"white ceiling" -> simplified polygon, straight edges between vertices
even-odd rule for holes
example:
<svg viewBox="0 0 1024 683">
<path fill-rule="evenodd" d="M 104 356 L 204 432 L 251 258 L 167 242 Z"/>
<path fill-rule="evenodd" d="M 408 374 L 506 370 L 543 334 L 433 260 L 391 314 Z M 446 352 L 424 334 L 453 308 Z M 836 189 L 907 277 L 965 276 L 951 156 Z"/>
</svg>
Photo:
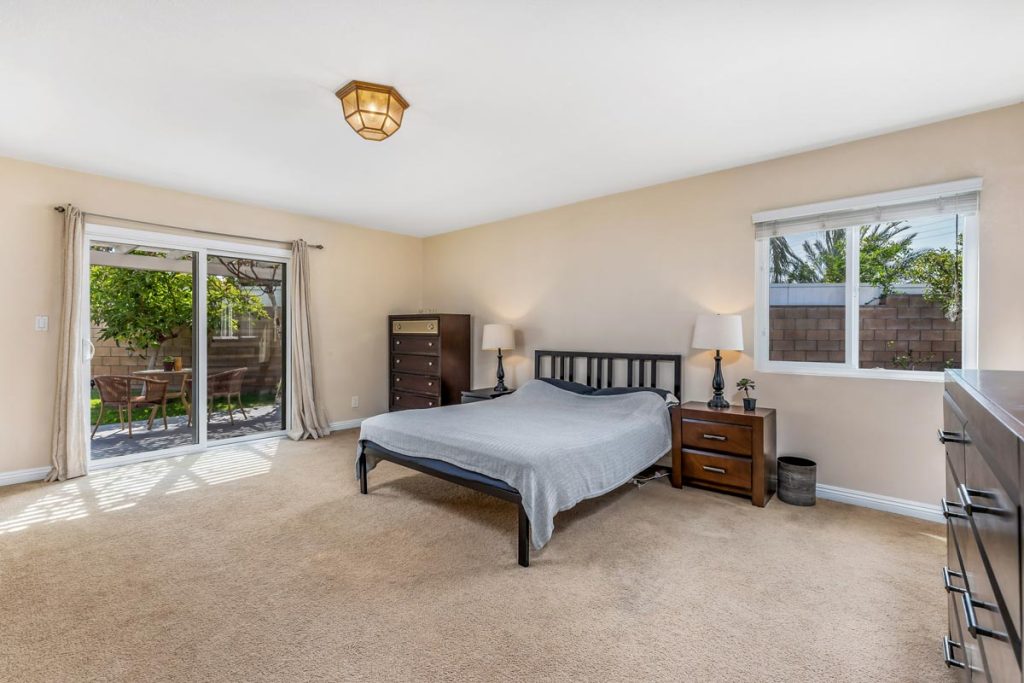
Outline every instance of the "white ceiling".
<svg viewBox="0 0 1024 683">
<path fill-rule="evenodd" d="M 1024 95 L 1024 3 L 1019 0 L 892 0 L 654 1 L 564 0 L 206 1 L 138 1 L 40 2 L 0 0 L 0 154 L 411 234 L 432 234 L 1020 101 Z M 401 131 L 382 144 L 362 140 L 345 124 L 334 91 L 352 78 L 394 84 L 411 103 Z"/>
</svg>

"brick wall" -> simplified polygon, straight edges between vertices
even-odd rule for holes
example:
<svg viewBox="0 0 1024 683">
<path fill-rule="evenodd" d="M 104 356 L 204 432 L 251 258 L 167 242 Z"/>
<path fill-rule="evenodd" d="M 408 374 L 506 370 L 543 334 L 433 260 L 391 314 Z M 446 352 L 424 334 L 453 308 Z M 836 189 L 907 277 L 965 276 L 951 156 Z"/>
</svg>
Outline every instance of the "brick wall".
<svg viewBox="0 0 1024 683">
<path fill-rule="evenodd" d="M 881 305 L 860 306 L 860 366 L 866 368 L 908 369 L 941 371 L 947 367 L 960 367 L 961 353 L 961 336 L 960 323 L 947 320 L 940 307 L 927 303 L 921 295 L 892 295 Z M 845 314 L 842 306 L 772 306 L 770 310 L 770 360 L 825 362 L 841 362 L 845 360 Z"/>
<path fill-rule="evenodd" d="M 129 352 L 126 348 L 120 347 L 112 340 L 102 340 L 98 338 L 102 328 L 93 326 L 91 330 L 91 339 L 95 347 L 95 352 L 91 366 L 91 376 L 104 375 L 129 375 L 138 370 L 144 370 L 148 368 L 148 362 L 146 358 Z M 157 358 L 156 369 L 162 368 L 162 359 L 164 355 L 177 356 L 182 356 L 187 366 L 191 364 L 192 339 L 190 333 L 184 333 L 182 338 L 178 338 L 165 342 L 162 352 Z"/>
<path fill-rule="evenodd" d="M 282 349 L 280 340 L 271 342 L 270 347 L 266 349 L 261 363 L 259 335 L 264 327 L 274 324 L 269 320 L 261 320 L 256 323 L 256 337 L 239 339 L 211 339 L 209 347 L 208 370 L 210 374 L 240 367 L 248 368 L 243 384 L 243 392 L 252 393 L 274 394 L 282 373 Z M 127 375 L 149 368 L 147 359 L 118 346 L 113 340 L 99 340 L 100 327 L 93 327 L 90 334 L 96 351 L 91 364 L 91 376 L 104 375 Z M 156 369 L 161 369 L 163 356 L 181 356 L 187 368 L 193 363 L 191 333 L 185 332 L 182 336 L 165 342 L 157 358 Z"/>
</svg>

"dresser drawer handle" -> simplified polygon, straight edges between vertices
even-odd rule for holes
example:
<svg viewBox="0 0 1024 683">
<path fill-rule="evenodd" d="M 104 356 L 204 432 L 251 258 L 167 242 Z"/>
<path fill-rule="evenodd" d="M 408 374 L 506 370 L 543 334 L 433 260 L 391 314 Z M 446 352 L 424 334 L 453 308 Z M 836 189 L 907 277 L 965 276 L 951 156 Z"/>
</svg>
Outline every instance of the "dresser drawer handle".
<svg viewBox="0 0 1024 683">
<path fill-rule="evenodd" d="M 970 442 L 964 433 L 943 430 L 939 428 L 938 433 L 938 438 L 939 442 L 944 444 L 948 442 L 953 443 L 961 443 L 965 444 Z"/>
<path fill-rule="evenodd" d="M 969 516 L 976 514 L 981 514 L 1002 515 L 1004 511 L 999 508 L 990 506 L 980 505 L 973 501 L 972 495 L 984 495 L 981 491 L 969 489 L 964 484 L 960 484 L 957 488 L 958 497 L 960 498 L 960 503 L 965 513 Z"/>
<path fill-rule="evenodd" d="M 430 361 L 427 363 L 428 367 L 432 367 L 434 362 Z"/>
<path fill-rule="evenodd" d="M 428 401 L 428 405 L 429 407 L 433 407 L 434 403 L 432 401 Z"/>
<path fill-rule="evenodd" d="M 401 342 L 400 340 L 395 340 L 395 345 L 398 346 L 402 343 Z"/>
<path fill-rule="evenodd" d="M 975 606 L 992 611 L 998 612 L 998 608 L 994 605 L 975 600 L 971 595 L 969 591 L 964 591 L 961 595 L 961 599 L 967 623 L 968 630 L 972 637 L 977 638 L 981 636 L 1009 642 L 1008 634 L 992 630 L 978 625 L 975 610 Z"/>
<path fill-rule="evenodd" d="M 966 668 L 966 664 L 962 661 L 958 660 L 953 657 L 953 648 L 963 649 L 961 644 L 951 640 L 949 636 L 944 636 L 943 648 L 944 654 L 944 661 L 947 667 Z"/>
<path fill-rule="evenodd" d="M 401 359 L 396 358 L 395 361 L 395 365 L 400 364 L 401 360 Z"/>
<path fill-rule="evenodd" d="M 726 474 L 726 469 L 724 468 L 705 465 L 701 467 L 704 471 L 723 475 Z"/>
<path fill-rule="evenodd" d="M 951 570 L 950 570 L 948 566 L 943 567 L 943 575 L 944 587 L 947 593 L 964 593 L 967 591 L 963 573 Z M 964 587 L 959 587 L 952 584 L 952 577 L 955 577 L 964 582 Z"/>
<path fill-rule="evenodd" d="M 950 510 L 950 506 L 962 509 L 962 505 L 951 502 L 943 498 L 941 501 L 941 508 L 944 518 L 948 519 L 952 518 L 961 519 L 967 519 L 967 515 L 960 512 L 955 512 Z"/>
<path fill-rule="evenodd" d="M 704 439 L 720 441 L 727 441 L 727 437 L 725 436 L 705 433 L 702 435 Z"/>
<path fill-rule="evenodd" d="M 432 387 L 433 386 L 433 382 L 429 381 L 428 380 L 427 385 L 428 387 Z"/>
</svg>

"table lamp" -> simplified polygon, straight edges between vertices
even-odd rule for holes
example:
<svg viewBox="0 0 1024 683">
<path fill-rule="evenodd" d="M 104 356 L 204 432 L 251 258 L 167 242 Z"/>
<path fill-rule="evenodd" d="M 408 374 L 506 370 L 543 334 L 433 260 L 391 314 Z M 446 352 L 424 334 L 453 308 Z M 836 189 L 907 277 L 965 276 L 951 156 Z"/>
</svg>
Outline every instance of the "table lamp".
<svg viewBox="0 0 1024 683">
<path fill-rule="evenodd" d="M 512 326 L 505 324 L 484 324 L 481 350 L 497 350 L 498 365 L 497 370 L 497 383 L 494 388 L 494 392 L 504 392 L 509 391 L 504 382 L 504 373 L 502 355 L 502 349 L 509 350 L 515 348 L 514 333 Z"/>
<path fill-rule="evenodd" d="M 728 408 L 730 404 L 724 398 L 723 393 L 725 385 L 721 367 L 721 350 L 743 350 L 742 317 L 737 315 L 699 314 L 694 328 L 692 344 L 693 349 L 715 349 L 715 370 L 712 383 L 713 397 L 707 404 L 709 408 Z"/>
</svg>

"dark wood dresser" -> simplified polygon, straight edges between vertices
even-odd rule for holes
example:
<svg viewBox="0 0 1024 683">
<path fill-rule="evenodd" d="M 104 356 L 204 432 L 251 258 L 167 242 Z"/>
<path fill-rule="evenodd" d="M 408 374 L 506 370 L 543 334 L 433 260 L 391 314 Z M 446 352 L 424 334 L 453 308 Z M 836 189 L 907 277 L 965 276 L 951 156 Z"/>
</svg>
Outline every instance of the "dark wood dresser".
<svg viewBox="0 0 1024 683">
<path fill-rule="evenodd" d="M 427 408 L 460 403 L 462 392 L 470 389 L 470 316 L 463 314 L 412 314 L 389 316 L 388 325 L 390 354 L 389 411 L 417 408 Z"/>
<path fill-rule="evenodd" d="M 711 409 L 703 402 L 688 402 L 672 409 L 673 431 L 673 460 L 672 483 L 677 489 L 686 484 L 749 497 L 754 505 L 764 507 L 776 490 L 775 428 L 776 414 L 773 408 L 759 408 L 754 411 L 746 411 L 737 406 L 721 409 Z"/>
<path fill-rule="evenodd" d="M 964 680 L 1021 682 L 1022 571 L 1021 562 L 1021 504 L 1022 484 L 1021 459 L 1024 454 L 1024 372 L 947 370 L 944 397 L 944 424 L 938 435 L 946 450 L 946 495 L 942 505 L 947 522 L 947 565 L 942 573 L 948 598 L 948 633 L 943 642 L 946 665 L 960 669 Z"/>
</svg>

